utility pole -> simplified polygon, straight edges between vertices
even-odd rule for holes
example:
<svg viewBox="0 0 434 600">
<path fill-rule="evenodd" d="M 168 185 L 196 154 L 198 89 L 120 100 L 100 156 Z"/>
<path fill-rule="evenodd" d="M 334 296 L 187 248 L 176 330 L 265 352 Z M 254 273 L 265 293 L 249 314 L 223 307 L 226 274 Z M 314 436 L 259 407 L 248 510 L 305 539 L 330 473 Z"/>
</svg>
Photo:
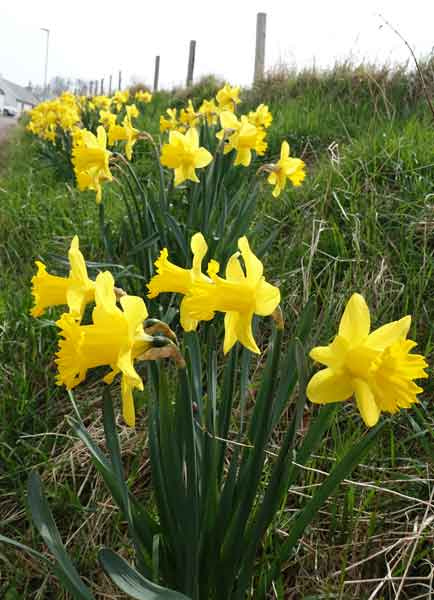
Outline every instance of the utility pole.
<svg viewBox="0 0 434 600">
<path fill-rule="evenodd" d="M 155 58 L 155 62 L 154 79 L 153 91 L 156 92 L 158 91 L 159 79 L 160 61 L 160 57 L 158 54 Z"/>
<path fill-rule="evenodd" d="M 45 59 L 44 80 L 44 99 L 46 100 L 48 96 L 47 76 L 48 70 L 48 64 L 49 42 L 49 38 L 50 30 L 46 28 L 40 28 L 41 30 L 46 32 L 46 48 Z"/>
<path fill-rule="evenodd" d="M 254 83 L 264 78 L 265 59 L 265 52 L 266 30 L 266 13 L 257 13 L 256 36 L 255 66 L 254 67 Z"/>
<path fill-rule="evenodd" d="M 186 86 L 189 87 L 192 85 L 193 81 L 193 77 L 195 58 L 196 46 L 196 42 L 195 40 L 191 40 L 189 50 L 188 69 L 187 73 Z"/>
</svg>

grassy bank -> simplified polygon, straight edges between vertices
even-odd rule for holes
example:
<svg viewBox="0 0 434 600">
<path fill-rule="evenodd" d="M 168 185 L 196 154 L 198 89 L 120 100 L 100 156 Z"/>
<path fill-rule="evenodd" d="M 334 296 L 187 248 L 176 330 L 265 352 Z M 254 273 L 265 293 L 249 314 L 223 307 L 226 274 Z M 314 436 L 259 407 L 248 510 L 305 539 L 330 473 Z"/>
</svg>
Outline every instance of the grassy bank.
<svg viewBox="0 0 434 600">
<path fill-rule="evenodd" d="M 280 283 L 289 338 L 293 321 L 309 298 L 315 298 L 316 320 L 309 346 L 326 343 L 334 334 L 343 306 L 353 291 L 363 292 L 370 305 L 376 326 L 407 314 L 414 315 L 410 338 L 419 340 L 419 350 L 433 360 L 434 300 L 431 290 L 434 280 L 434 126 L 417 78 L 404 70 L 391 71 L 342 67 L 328 73 L 277 74 L 244 95 L 247 106 L 268 102 L 275 119 L 270 130 L 269 158 L 275 158 L 282 138 L 289 140 L 295 154 L 304 157 L 310 173 L 304 185 L 274 200 L 265 182 L 257 219 L 263 226 L 253 248 L 279 231 L 265 266 L 270 279 Z M 81 444 L 72 436 L 64 417 L 71 411 L 64 390 L 54 386 L 55 312 L 38 322 L 27 315 L 31 304 L 29 284 L 38 255 L 56 265 L 56 256 L 64 256 L 73 233 L 78 233 L 85 257 L 104 261 L 104 252 L 98 240 L 98 213 L 91 193 L 82 194 L 56 176 L 37 155 L 33 142 L 19 129 L 8 142 L 6 163 L 0 174 L 0 265 L 2 277 L 0 292 L 0 423 L 0 514 L 1 532 L 41 550 L 41 545 L 24 512 L 27 471 L 37 465 L 45 480 L 48 496 L 63 537 L 83 576 L 90 581 L 98 598 L 117 597 L 97 566 L 96 553 L 101 544 L 122 548 L 124 530 L 113 540 L 113 525 L 120 517 L 108 501 L 101 481 L 94 479 L 94 470 Z M 402 582 L 401 598 L 429 597 L 432 543 L 427 524 L 433 515 L 432 495 L 434 443 L 433 384 L 429 382 L 420 405 L 393 418 L 387 426 L 379 444 L 325 508 L 275 585 L 276 598 L 367 598 L 380 586 L 376 597 L 395 598 Z M 346 402 L 318 455 L 301 474 L 263 550 L 266 565 L 272 566 L 275 537 L 285 537 L 291 515 L 338 458 L 360 437 L 363 426 L 353 406 Z M 12 600 L 20 598 L 67 598 L 35 560 L 0 547 L 0 596 Z M 150 476 L 142 459 L 146 452 L 146 426 L 142 419 L 136 432 L 121 429 L 132 487 L 147 494 Z M 81 408 L 96 437 L 103 438 L 99 407 L 101 388 L 97 382 L 77 391 Z M 107 214 L 114 232 L 122 230 L 118 196 L 113 192 L 107 195 Z M 183 101 L 183 93 L 157 96 L 155 116 L 147 128 L 156 131 L 156 115 L 167 106 Z M 196 100 L 212 94 L 212 80 L 190 91 Z M 151 167 L 146 148 L 138 146 L 138 166 L 143 173 Z M 433 65 L 424 66 L 428 86 L 434 90 Z M 311 406 L 305 416 L 306 425 L 317 409 Z"/>
</svg>

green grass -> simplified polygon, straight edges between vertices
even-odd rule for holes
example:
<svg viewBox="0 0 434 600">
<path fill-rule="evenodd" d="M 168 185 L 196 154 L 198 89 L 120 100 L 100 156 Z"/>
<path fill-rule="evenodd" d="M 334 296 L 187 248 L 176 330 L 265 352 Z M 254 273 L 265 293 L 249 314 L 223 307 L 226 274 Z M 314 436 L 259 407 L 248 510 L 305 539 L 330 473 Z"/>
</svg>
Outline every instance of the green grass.
<svg viewBox="0 0 434 600">
<path fill-rule="evenodd" d="M 326 73 L 276 74 L 263 85 L 245 93 L 245 109 L 267 101 L 274 115 L 268 157 L 277 156 L 282 138 L 289 140 L 294 154 L 303 156 L 308 164 L 309 177 L 300 189 L 290 189 L 278 200 L 273 199 L 264 180 L 257 221 L 263 223 L 260 239 L 251 240 L 254 248 L 280 227 L 279 236 L 266 260 L 267 278 L 280 283 L 288 333 L 306 300 L 316 297 L 316 325 L 308 344 L 327 343 L 334 334 L 344 305 L 353 290 L 366 295 L 375 326 L 411 313 L 413 317 L 411 337 L 419 341 L 419 349 L 432 360 L 434 341 L 434 298 L 432 293 L 434 261 L 434 126 L 417 80 L 412 73 L 345 67 Z M 7 147 L 7 161 L 0 175 L 0 423 L 0 532 L 40 549 L 41 545 L 24 511 L 26 477 L 36 464 L 43 476 L 52 508 L 67 545 L 82 574 L 92 582 L 98 598 L 110 597 L 110 588 L 97 566 L 96 551 L 102 544 L 120 548 L 125 544 L 125 531 L 81 445 L 72 438 L 64 417 L 71 411 L 64 391 L 54 385 L 55 311 L 36 321 L 27 314 L 31 303 L 29 283 L 37 256 L 61 268 L 54 255 L 64 255 L 73 234 L 78 232 L 85 257 L 103 261 L 105 255 L 98 236 L 98 213 L 91 194 L 81 194 L 64 182 L 37 156 L 33 142 L 19 130 Z M 276 582 L 274 598 L 368 598 L 390 571 L 394 578 L 406 577 L 400 598 L 429 598 L 425 581 L 410 579 L 429 575 L 432 562 L 432 526 L 420 527 L 434 512 L 429 505 L 434 459 L 433 383 L 428 380 L 422 404 L 393 418 L 375 449 L 327 505 Z M 284 538 L 292 514 L 338 458 L 361 436 L 362 423 L 351 403 L 345 403 L 308 471 L 303 471 L 263 548 L 261 563 L 264 569 L 271 568 L 277 539 Z M 0 547 L 0 596 L 12 600 L 20 598 L 68 598 L 36 561 Z M 145 492 L 149 485 L 149 474 L 143 460 L 146 436 L 143 423 L 136 432 L 121 430 L 134 487 Z M 94 383 L 78 392 L 81 408 L 96 437 L 102 440 L 99 404 L 100 388 Z M 179 90 L 176 95 L 159 94 L 141 127 L 156 132 L 158 114 L 184 97 Z M 106 198 L 108 218 L 115 236 L 121 231 L 122 210 L 115 192 L 108 191 Z M 137 167 L 144 176 L 153 169 L 149 152 L 141 142 L 137 149 Z M 395 599 L 401 580 L 384 582 L 376 597 Z M 209 79 L 192 91 L 196 104 L 211 91 L 213 84 Z M 432 63 L 424 66 L 428 84 L 433 88 Z M 317 409 L 311 406 L 305 415 L 306 425 Z M 285 431 L 285 415 L 279 429 Z"/>
</svg>

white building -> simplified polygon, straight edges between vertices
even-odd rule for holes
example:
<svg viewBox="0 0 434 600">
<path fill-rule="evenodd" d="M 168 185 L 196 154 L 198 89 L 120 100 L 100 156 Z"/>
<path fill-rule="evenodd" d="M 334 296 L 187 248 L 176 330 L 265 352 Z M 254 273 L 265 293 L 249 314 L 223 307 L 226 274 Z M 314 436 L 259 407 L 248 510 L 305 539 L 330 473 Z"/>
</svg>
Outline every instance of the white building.
<svg viewBox="0 0 434 600">
<path fill-rule="evenodd" d="M 15 109 L 18 115 L 27 110 L 29 110 L 38 104 L 39 100 L 35 97 L 30 88 L 23 87 L 13 83 L 1 77 L 0 78 L 0 115 L 2 115 L 4 107 L 11 107 Z"/>
</svg>

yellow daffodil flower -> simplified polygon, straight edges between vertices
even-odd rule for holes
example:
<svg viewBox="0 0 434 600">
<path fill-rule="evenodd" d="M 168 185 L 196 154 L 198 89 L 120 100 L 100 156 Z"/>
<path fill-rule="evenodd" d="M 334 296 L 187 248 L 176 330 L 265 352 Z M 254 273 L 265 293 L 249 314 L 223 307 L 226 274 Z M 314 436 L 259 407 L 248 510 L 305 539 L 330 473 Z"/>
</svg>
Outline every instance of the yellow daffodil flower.
<svg viewBox="0 0 434 600">
<path fill-rule="evenodd" d="M 270 184 L 275 186 L 272 193 L 273 197 L 278 197 L 286 186 L 287 178 L 291 181 L 293 185 L 297 187 L 301 185 L 306 176 L 305 169 L 305 164 L 301 159 L 289 157 L 290 150 L 288 144 L 285 140 L 281 146 L 281 152 L 280 159 L 277 163 L 266 166 L 266 170 L 272 171 L 271 172 L 267 180 Z"/>
<path fill-rule="evenodd" d="M 82 254 L 79 249 L 79 237 L 74 235 L 68 254 L 70 268 L 69 277 L 60 277 L 47 273 L 45 264 L 37 260 L 38 273 L 32 278 L 32 293 L 34 300 L 34 305 L 31 310 L 31 314 L 34 318 L 42 315 L 47 308 L 60 305 L 68 305 L 71 317 L 81 319 L 86 305 L 94 299 L 95 291 L 95 283 L 88 278 L 86 265 Z"/>
<path fill-rule="evenodd" d="M 152 99 L 152 95 L 149 91 L 140 90 L 135 93 L 135 100 L 139 102 L 148 103 L 150 103 Z"/>
<path fill-rule="evenodd" d="M 250 165 L 252 157 L 251 151 L 259 148 L 259 153 L 264 153 L 267 144 L 263 141 L 265 136 L 265 131 L 256 127 L 249 122 L 246 116 L 242 116 L 240 120 L 231 112 L 225 111 L 220 114 L 220 119 L 223 129 L 215 135 L 221 140 L 225 140 L 224 151 L 225 154 L 235 149 L 236 153 L 234 164 L 235 166 L 240 164 L 246 167 Z"/>
<path fill-rule="evenodd" d="M 101 96 L 94 96 L 93 99 L 93 103 L 96 108 L 101 109 L 107 110 L 111 107 L 112 99 L 104 95 L 99 95 Z"/>
<path fill-rule="evenodd" d="M 110 111 L 100 110 L 99 115 L 99 121 L 106 129 L 110 129 L 112 127 L 116 124 L 116 115 Z"/>
<path fill-rule="evenodd" d="M 113 125 L 109 130 L 109 145 L 113 145 L 117 141 L 126 141 L 125 149 L 125 153 L 128 160 L 132 160 L 132 153 L 133 147 L 140 135 L 140 131 L 132 126 L 130 119 L 129 119 L 128 115 L 124 118 L 122 126 L 118 125 Z"/>
<path fill-rule="evenodd" d="M 331 344 L 327 346 L 314 348 L 310 353 L 311 358 L 327 367 L 313 375 L 307 387 L 307 396 L 313 402 L 323 404 L 344 401 L 355 395 L 357 406 L 366 425 L 371 428 L 378 422 L 381 412 L 395 413 L 401 408 L 408 408 L 417 401 L 417 395 L 423 391 L 413 380 L 427 377 L 425 370 L 427 363 L 422 355 L 410 354 L 410 350 L 416 346 L 416 342 L 406 339 L 411 323 L 411 317 L 407 316 L 399 320 L 387 324 L 370 333 L 370 310 L 361 294 L 353 294 L 346 307 L 340 322 L 338 333 Z"/>
<path fill-rule="evenodd" d="M 174 293 L 179 293 L 185 296 L 188 295 L 194 283 L 198 281 L 211 283 L 210 279 L 202 273 L 202 262 L 207 252 L 208 248 L 205 239 L 201 233 L 197 233 L 192 236 L 190 246 L 193 254 L 192 269 L 185 269 L 180 267 L 169 261 L 167 248 L 163 249 L 155 263 L 157 270 L 157 274 L 150 281 L 147 286 L 149 291 L 148 295 L 149 299 L 157 297 L 161 293 L 167 292 Z M 192 331 L 196 329 L 198 324 L 197 320 L 191 318 L 185 309 L 185 304 L 183 299 L 180 306 L 180 317 L 181 325 L 185 331 Z"/>
<path fill-rule="evenodd" d="M 268 106 L 264 104 L 260 104 L 255 111 L 250 111 L 248 115 L 248 119 L 250 123 L 251 123 L 257 127 L 262 127 L 267 128 L 271 125 L 273 117 L 269 110 Z"/>
<path fill-rule="evenodd" d="M 209 126 L 217 124 L 218 120 L 218 116 L 219 110 L 214 101 L 215 100 L 203 100 L 198 112 L 205 117 Z"/>
<path fill-rule="evenodd" d="M 161 156 L 161 164 L 175 170 L 175 187 L 186 180 L 190 180 L 194 182 L 200 182 L 194 169 L 206 167 L 212 160 L 212 156 L 209 151 L 203 147 L 199 147 L 199 136 L 196 128 L 191 128 L 184 134 L 177 131 L 171 131 L 169 135 L 169 143 L 163 145 Z"/>
<path fill-rule="evenodd" d="M 120 298 L 121 309 L 116 304 L 113 276 L 108 272 L 102 272 L 96 277 L 95 296 L 96 305 L 92 315 L 93 324 L 81 325 L 68 314 L 64 314 L 57 323 L 61 338 L 56 361 L 58 368 L 57 384 L 72 389 L 85 379 L 88 369 L 105 365 L 111 366 L 112 371 L 103 378 L 106 383 L 111 383 L 118 373 L 122 373 L 121 384 L 123 415 L 125 422 L 132 427 L 135 423 L 135 415 L 133 395 L 133 389 L 143 390 L 143 382 L 134 367 L 134 360 L 140 358 L 152 345 L 153 338 L 144 332 L 143 321 L 149 316 L 142 298 L 126 295 Z"/>
<path fill-rule="evenodd" d="M 235 111 L 236 105 L 240 103 L 239 95 L 240 89 L 239 87 L 232 87 L 228 84 L 225 84 L 224 87 L 217 92 L 216 97 L 217 102 L 221 111 Z"/>
<path fill-rule="evenodd" d="M 137 118 L 139 115 L 140 114 L 138 109 L 136 105 L 135 104 L 131 104 L 131 105 L 126 106 L 126 114 L 128 118 L 130 121 L 131 123 L 131 120 Z"/>
<path fill-rule="evenodd" d="M 73 148 L 72 159 L 77 180 L 78 185 L 80 190 L 89 189 L 96 191 L 96 199 L 97 203 L 101 202 L 102 194 L 101 182 L 107 180 L 112 180 L 113 178 L 109 168 L 109 159 L 112 153 L 106 149 L 107 142 L 107 138 L 105 130 L 101 125 L 97 129 L 97 136 L 87 130 L 83 130 L 82 138 L 83 144 Z"/>
<path fill-rule="evenodd" d="M 216 312 L 225 312 L 225 327 L 224 354 L 228 353 L 237 341 L 254 353 L 260 352 L 252 334 L 252 323 L 253 315 L 267 316 L 273 314 L 280 302 L 280 292 L 278 288 L 265 281 L 263 274 L 263 265 L 250 249 L 247 237 L 243 237 L 238 240 L 238 245 L 245 267 L 245 273 L 240 263 L 238 252 L 231 256 L 226 267 L 226 279 L 218 277 L 219 264 L 215 261 L 211 261 L 208 270 L 212 284 L 196 280 L 185 300 L 185 305 L 184 309 L 191 318 L 198 320 L 209 320 L 213 318 Z"/>
<path fill-rule="evenodd" d="M 118 91 L 113 95 L 112 100 L 116 108 L 117 112 L 120 112 L 123 106 L 124 105 L 128 102 L 129 98 L 129 91 L 127 90 L 123 92 L 119 91 Z"/>
<path fill-rule="evenodd" d="M 187 109 L 181 109 L 180 114 L 180 122 L 187 127 L 193 127 L 198 124 L 199 119 L 191 100 L 189 99 Z"/>
<path fill-rule="evenodd" d="M 169 115 L 169 119 L 165 118 L 162 114 L 160 117 L 160 132 L 163 133 L 166 131 L 175 130 L 179 125 L 177 117 L 177 108 L 170 108 L 165 111 Z"/>
</svg>

